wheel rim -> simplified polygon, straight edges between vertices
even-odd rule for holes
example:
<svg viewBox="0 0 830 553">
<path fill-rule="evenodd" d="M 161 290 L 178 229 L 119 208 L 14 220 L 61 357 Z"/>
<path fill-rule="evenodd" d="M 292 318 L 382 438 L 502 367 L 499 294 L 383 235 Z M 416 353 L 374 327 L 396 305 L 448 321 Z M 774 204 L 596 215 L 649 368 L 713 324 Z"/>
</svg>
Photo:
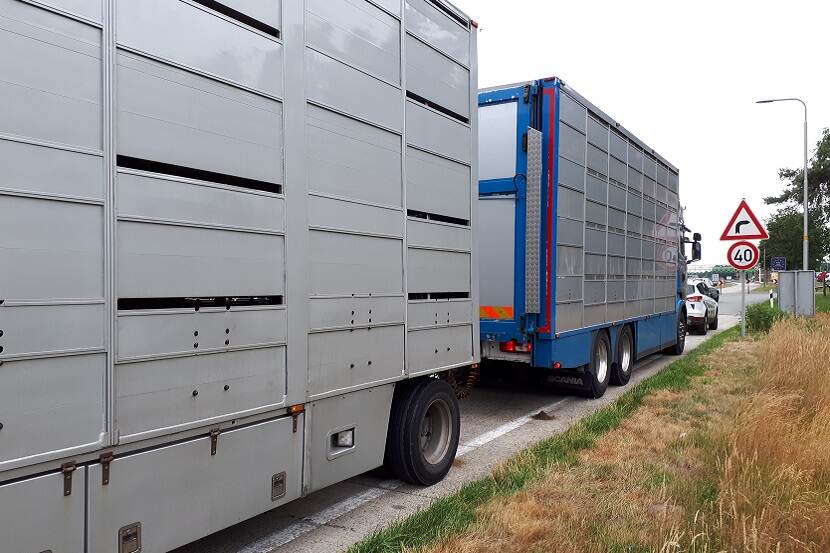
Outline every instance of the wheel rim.
<svg viewBox="0 0 830 553">
<path fill-rule="evenodd" d="M 678 322 L 678 342 L 681 346 L 685 343 L 686 333 L 686 325 L 682 318 Z"/>
<path fill-rule="evenodd" d="M 450 445 L 451 429 L 451 414 L 450 407 L 444 399 L 435 399 L 428 405 L 421 423 L 420 440 L 420 446 L 421 452 L 426 462 L 433 465 L 438 463 L 445 457 Z"/>
<path fill-rule="evenodd" d="M 604 382 L 608 373 L 608 351 L 604 341 L 600 341 L 596 357 L 596 377 L 599 382 Z"/>
<path fill-rule="evenodd" d="M 631 369 L 632 352 L 631 339 L 629 334 L 625 333 L 622 338 L 620 346 L 621 350 L 620 357 L 620 367 L 623 373 L 628 374 Z"/>
</svg>

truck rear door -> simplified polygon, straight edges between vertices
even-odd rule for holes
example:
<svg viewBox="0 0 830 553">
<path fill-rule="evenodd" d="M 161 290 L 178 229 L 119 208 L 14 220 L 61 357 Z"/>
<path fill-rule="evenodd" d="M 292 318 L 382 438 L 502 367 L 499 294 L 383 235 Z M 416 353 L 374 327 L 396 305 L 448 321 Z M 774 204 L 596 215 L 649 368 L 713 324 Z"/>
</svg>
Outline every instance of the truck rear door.
<svg viewBox="0 0 830 553">
<path fill-rule="evenodd" d="M 538 305 L 527 305 L 538 303 L 538 243 L 540 167 L 538 161 L 528 164 L 528 140 L 532 154 L 541 148 L 541 135 L 530 128 L 534 103 L 532 99 L 532 85 L 527 85 L 479 93 L 479 199 L 478 203 L 481 335 L 483 340 L 505 342 L 514 339 L 524 343 L 523 333 L 534 324 L 526 315 L 538 312 Z"/>
</svg>

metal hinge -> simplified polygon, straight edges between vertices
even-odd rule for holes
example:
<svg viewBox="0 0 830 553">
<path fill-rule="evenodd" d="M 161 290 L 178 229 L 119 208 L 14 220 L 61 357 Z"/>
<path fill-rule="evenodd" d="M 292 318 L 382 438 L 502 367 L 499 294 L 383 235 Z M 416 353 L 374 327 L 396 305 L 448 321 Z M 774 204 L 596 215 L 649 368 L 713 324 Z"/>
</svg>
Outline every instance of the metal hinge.
<svg viewBox="0 0 830 553">
<path fill-rule="evenodd" d="M 292 423 L 293 427 L 293 433 L 296 433 L 298 430 L 298 414 L 294 414 L 292 418 L 293 419 Z"/>
<path fill-rule="evenodd" d="M 530 85 L 526 85 L 524 86 L 523 95 L 523 101 L 526 105 L 529 101 L 531 91 L 531 87 Z"/>
<path fill-rule="evenodd" d="M 215 456 L 217 452 L 218 438 L 222 430 L 217 428 L 210 431 L 211 449 L 211 456 Z"/>
<path fill-rule="evenodd" d="M 109 484 L 110 480 L 110 465 L 114 458 L 114 454 L 111 452 L 105 452 L 100 455 L 99 460 L 101 464 L 102 470 L 102 485 L 105 486 Z"/>
<path fill-rule="evenodd" d="M 77 468 L 75 462 L 69 462 L 62 465 L 61 469 L 63 476 L 63 496 L 70 496 L 72 492 L 72 476 L 74 472 Z"/>
</svg>

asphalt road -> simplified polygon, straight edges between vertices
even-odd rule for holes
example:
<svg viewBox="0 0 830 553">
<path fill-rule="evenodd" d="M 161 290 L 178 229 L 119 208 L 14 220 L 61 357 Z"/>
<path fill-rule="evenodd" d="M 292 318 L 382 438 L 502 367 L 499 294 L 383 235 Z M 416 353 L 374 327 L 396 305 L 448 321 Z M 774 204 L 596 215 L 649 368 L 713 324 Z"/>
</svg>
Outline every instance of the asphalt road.
<svg viewBox="0 0 830 553">
<path fill-rule="evenodd" d="M 454 468 L 443 482 L 429 488 L 413 487 L 391 479 L 380 470 L 367 473 L 340 483 L 179 549 L 174 553 L 312 553 L 342 551 L 375 530 L 430 504 L 434 499 L 453 492 L 465 483 L 486 475 L 494 466 L 524 447 L 564 430 L 578 420 L 619 397 L 627 388 L 610 387 L 604 398 L 591 400 L 565 395 L 545 386 L 529 371 L 504 366 L 489 368 L 470 398 L 462 401 L 461 444 Z M 719 332 L 739 323 L 740 288 L 723 290 Z M 636 383 L 659 371 L 676 358 L 658 354 L 637 362 L 631 383 Z M 706 337 L 690 335 L 687 340 L 687 352 L 699 345 Z M 747 293 L 747 303 L 767 300 L 768 295 Z"/>
</svg>

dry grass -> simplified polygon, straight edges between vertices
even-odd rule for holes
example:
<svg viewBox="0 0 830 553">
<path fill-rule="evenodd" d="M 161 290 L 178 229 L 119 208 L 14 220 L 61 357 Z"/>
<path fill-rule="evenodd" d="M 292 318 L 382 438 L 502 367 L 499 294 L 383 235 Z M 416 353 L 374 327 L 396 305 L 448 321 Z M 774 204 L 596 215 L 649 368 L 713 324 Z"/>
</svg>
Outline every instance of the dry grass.
<svg viewBox="0 0 830 553">
<path fill-rule="evenodd" d="M 780 322 L 765 339 L 734 342 L 702 359 L 709 370 L 686 391 L 658 391 L 617 428 L 602 437 L 574 463 L 555 464 L 540 481 L 512 496 L 496 498 L 477 509 L 476 522 L 466 531 L 422 551 L 437 553 L 585 552 L 674 552 L 715 553 L 830 552 L 830 315 L 821 315 L 813 321 L 791 320 Z"/>
</svg>

